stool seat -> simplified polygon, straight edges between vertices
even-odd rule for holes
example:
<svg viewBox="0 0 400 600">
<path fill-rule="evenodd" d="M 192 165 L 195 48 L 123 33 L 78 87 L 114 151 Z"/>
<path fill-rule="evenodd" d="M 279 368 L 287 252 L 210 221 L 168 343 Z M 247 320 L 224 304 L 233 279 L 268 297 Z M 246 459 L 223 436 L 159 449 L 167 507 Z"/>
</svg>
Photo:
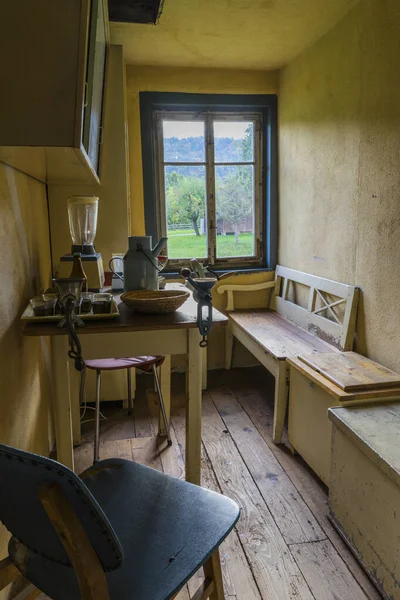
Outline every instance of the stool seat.
<svg viewBox="0 0 400 600">
<path fill-rule="evenodd" d="M 85 364 L 88 369 L 97 370 L 116 370 L 134 368 L 138 368 L 146 371 L 151 372 L 153 365 L 160 366 L 164 361 L 164 356 L 137 356 L 139 357 L 123 358 L 108 358 L 102 359 L 86 360 Z"/>
</svg>

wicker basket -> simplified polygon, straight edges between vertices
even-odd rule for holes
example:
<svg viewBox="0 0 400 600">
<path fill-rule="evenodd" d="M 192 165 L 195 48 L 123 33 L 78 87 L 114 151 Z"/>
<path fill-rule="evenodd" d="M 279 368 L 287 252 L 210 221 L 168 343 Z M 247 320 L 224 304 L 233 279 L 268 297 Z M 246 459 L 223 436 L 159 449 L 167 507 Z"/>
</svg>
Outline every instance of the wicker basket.
<svg viewBox="0 0 400 600">
<path fill-rule="evenodd" d="M 163 314 L 173 312 L 179 308 L 187 299 L 190 295 L 189 291 L 171 290 L 138 290 L 136 291 L 129 291 L 122 294 L 121 297 L 122 302 L 130 308 L 139 313 L 158 314 Z"/>
</svg>

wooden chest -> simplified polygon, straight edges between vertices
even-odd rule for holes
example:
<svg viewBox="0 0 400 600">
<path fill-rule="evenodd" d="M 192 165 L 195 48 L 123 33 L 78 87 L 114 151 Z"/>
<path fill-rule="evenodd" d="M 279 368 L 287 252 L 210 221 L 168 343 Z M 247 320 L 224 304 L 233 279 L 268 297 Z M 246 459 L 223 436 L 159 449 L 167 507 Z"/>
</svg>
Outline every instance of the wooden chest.
<svg viewBox="0 0 400 600">
<path fill-rule="evenodd" d="M 292 446 L 304 459 L 325 484 L 329 486 L 332 424 L 328 418 L 328 409 L 332 407 L 356 406 L 379 402 L 387 402 L 394 399 L 400 399 L 400 375 L 354 352 L 336 352 L 323 354 L 310 354 L 288 359 L 290 371 L 290 380 L 288 430 L 289 441 Z"/>
<path fill-rule="evenodd" d="M 331 520 L 355 553 L 386 599 L 400 600 L 400 421 L 400 402 L 366 407 L 335 408 L 328 411 L 333 427 L 331 471 L 329 500 Z"/>
</svg>

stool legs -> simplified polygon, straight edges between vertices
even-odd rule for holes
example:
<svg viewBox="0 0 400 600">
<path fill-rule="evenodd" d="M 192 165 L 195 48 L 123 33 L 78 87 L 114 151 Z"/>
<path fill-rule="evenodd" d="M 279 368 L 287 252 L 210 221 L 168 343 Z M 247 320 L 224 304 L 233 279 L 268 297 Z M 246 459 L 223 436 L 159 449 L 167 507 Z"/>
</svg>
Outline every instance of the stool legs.
<svg viewBox="0 0 400 600">
<path fill-rule="evenodd" d="M 99 461 L 100 429 L 100 405 L 101 383 L 101 370 L 97 369 L 96 372 L 96 391 L 95 414 L 95 428 L 94 451 L 94 458 L 93 462 L 95 463 Z M 169 425 L 166 413 L 163 396 L 162 394 L 159 380 L 156 366 L 153 364 L 152 368 L 154 376 L 156 389 L 159 399 L 160 407 L 168 441 L 168 445 L 171 446 L 172 442 L 170 435 Z M 131 369 L 127 368 L 127 375 L 128 401 L 128 414 L 132 414 L 133 408 L 132 392 Z"/>
<path fill-rule="evenodd" d="M 153 364 L 152 366 L 155 382 L 156 389 L 159 399 L 161 411 L 167 436 L 168 444 L 170 446 L 172 445 L 172 441 L 170 435 L 170 430 L 169 425 L 166 414 L 164 402 L 162 394 L 159 380 L 156 366 Z"/>
<path fill-rule="evenodd" d="M 99 462 L 99 454 L 100 432 L 100 402 L 101 380 L 101 371 L 96 369 L 96 393 L 95 416 L 95 430 L 94 453 L 94 463 Z"/>
<path fill-rule="evenodd" d="M 127 370 L 127 380 L 128 400 L 128 415 L 132 415 L 133 409 L 132 391 L 131 376 L 131 370 L 129 367 Z"/>
</svg>

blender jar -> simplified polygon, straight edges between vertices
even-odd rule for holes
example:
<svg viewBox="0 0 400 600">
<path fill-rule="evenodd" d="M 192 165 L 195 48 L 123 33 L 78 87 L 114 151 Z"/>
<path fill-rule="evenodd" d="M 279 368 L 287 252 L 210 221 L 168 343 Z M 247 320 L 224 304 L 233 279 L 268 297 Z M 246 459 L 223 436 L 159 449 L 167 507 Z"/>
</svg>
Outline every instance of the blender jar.
<svg viewBox="0 0 400 600">
<path fill-rule="evenodd" d="M 98 197 L 90 196 L 71 196 L 68 200 L 68 213 L 70 232 L 72 240 L 72 253 L 79 252 L 84 255 L 95 254 L 94 242 L 96 234 L 98 210 Z"/>
</svg>

